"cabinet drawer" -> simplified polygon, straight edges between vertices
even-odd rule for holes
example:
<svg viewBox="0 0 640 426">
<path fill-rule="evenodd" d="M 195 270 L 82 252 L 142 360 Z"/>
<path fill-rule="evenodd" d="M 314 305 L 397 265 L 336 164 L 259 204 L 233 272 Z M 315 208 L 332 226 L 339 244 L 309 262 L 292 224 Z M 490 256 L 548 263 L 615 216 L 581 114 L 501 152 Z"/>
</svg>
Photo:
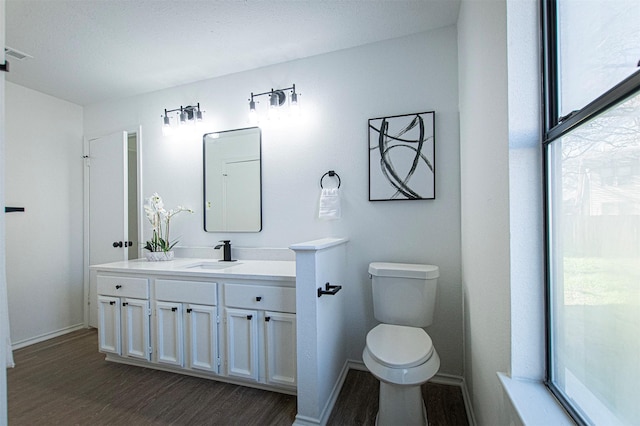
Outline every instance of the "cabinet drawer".
<svg viewBox="0 0 640 426">
<path fill-rule="evenodd" d="M 157 279 L 155 282 L 155 296 L 157 300 L 208 305 L 217 305 L 217 283 L 213 282 L 203 282 L 176 280 L 169 280 Z"/>
<path fill-rule="evenodd" d="M 97 275 L 97 294 L 102 295 L 136 298 L 141 299 L 148 299 L 149 297 L 148 279 L 142 278 L 126 277 Z"/>
<path fill-rule="evenodd" d="M 224 284 L 224 300 L 226 306 L 249 309 L 272 310 L 274 311 L 295 313 L 296 303 L 295 288 L 285 287 L 274 287 L 254 285 L 236 284 Z"/>
</svg>

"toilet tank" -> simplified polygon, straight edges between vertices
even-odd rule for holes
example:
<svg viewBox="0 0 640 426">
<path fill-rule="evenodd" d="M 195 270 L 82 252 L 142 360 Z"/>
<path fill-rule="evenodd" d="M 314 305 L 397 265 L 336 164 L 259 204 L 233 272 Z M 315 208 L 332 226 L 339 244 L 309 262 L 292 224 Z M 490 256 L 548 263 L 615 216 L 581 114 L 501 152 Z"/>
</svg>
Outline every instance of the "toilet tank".
<svg viewBox="0 0 640 426">
<path fill-rule="evenodd" d="M 375 262 L 369 265 L 369 272 L 371 276 L 375 318 L 382 323 L 420 327 L 425 327 L 432 324 L 436 297 L 437 279 L 439 275 L 439 267 L 431 265 L 395 263 Z"/>
</svg>

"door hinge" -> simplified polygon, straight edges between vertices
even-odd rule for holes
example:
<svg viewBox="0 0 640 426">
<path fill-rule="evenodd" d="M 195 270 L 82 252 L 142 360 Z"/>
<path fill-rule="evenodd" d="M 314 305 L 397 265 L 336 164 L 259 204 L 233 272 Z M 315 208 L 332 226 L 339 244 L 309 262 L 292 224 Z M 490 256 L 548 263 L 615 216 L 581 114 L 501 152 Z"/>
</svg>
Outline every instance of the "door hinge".
<svg viewBox="0 0 640 426">
<path fill-rule="evenodd" d="M 219 368 L 221 365 L 221 359 L 219 358 L 217 358 L 217 364 Z"/>
<path fill-rule="evenodd" d="M 152 348 L 150 345 L 148 349 L 149 350 L 149 354 L 152 354 L 153 352 Z"/>
<path fill-rule="evenodd" d="M 218 315 L 216 315 L 216 323 L 219 324 L 220 322 L 220 316 Z"/>
<path fill-rule="evenodd" d="M 152 310 L 153 309 L 149 308 L 147 310 L 147 315 L 150 316 L 152 315 Z"/>
</svg>

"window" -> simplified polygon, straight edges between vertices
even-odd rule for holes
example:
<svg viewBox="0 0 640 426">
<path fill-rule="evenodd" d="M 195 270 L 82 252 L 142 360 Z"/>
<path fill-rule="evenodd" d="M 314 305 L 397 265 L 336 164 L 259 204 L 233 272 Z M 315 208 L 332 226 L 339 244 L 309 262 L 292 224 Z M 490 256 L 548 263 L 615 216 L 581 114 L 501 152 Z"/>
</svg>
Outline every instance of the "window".
<svg viewBox="0 0 640 426">
<path fill-rule="evenodd" d="M 640 381 L 640 70 L 640 1 L 613 1 L 543 0 L 543 30 L 545 42 L 545 124 L 544 149 L 546 202 L 545 209 L 547 233 L 547 384 L 579 424 L 637 424 L 640 414 L 637 386 Z"/>
<path fill-rule="evenodd" d="M 560 115 L 564 116 L 583 107 L 636 71 L 640 57 L 640 10 L 637 0 L 607 0 L 603 1 L 557 0 L 558 64 L 559 96 Z"/>
</svg>

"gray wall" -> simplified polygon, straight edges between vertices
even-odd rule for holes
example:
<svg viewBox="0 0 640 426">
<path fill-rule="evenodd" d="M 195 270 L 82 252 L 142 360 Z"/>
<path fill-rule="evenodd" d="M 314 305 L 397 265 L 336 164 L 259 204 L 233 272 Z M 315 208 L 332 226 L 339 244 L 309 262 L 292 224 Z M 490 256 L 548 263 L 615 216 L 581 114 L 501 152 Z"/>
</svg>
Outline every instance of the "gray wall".
<svg viewBox="0 0 640 426">
<path fill-rule="evenodd" d="M 461 165 L 462 290 L 463 294 L 465 377 L 478 425 L 506 424 L 502 407 L 502 390 L 495 372 L 509 372 L 510 356 L 510 269 L 508 127 L 506 1 L 462 1 L 458 22 Z"/>
<path fill-rule="evenodd" d="M 503 391 L 496 373 L 502 372 L 515 379 L 523 378 L 539 383 L 543 395 L 544 355 L 543 267 L 542 192 L 540 130 L 539 4 L 534 0 L 508 2 L 504 0 L 483 1 L 463 0 L 458 21 L 461 154 L 462 254 L 465 379 L 477 422 L 481 425 L 522 424 L 519 414 Z M 533 394 L 522 397 L 522 406 L 535 407 L 530 411 L 547 412 Z"/>
<path fill-rule="evenodd" d="M 7 205 L 25 207 L 25 212 L 6 215 L 7 282 L 12 343 L 16 344 L 36 340 L 73 327 L 82 326 L 83 320 L 82 231 L 83 212 L 82 107 L 8 82 L 5 95 L 6 111 L 6 166 L 4 170 L 6 181 L 5 201 Z"/>
<path fill-rule="evenodd" d="M 89 137 L 142 125 L 143 196 L 160 193 L 169 207 L 180 204 L 194 208 L 197 214 L 177 217 L 172 223 L 172 230 L 184 246 L 213 246 L 219 239 L 230 238 L 236 247 L 286 247 L 294 243 L 329 236 L 349 237 L 347 282 L 343 283 L 348 309 L 349 356 L 360 361 L 367 331 L 375 325 L 367 266 L 372 261 L 431 263 L 441 268 L 435 323 L 428 329 L 442 360 L 441 372 L 462 375 L 462 323 L 460 278 L 460 211 L 456 27 L 442 29 L 208 80 L 135 97 L 85 107 L 85 135 Z M 275 87 L 287 87 L 294 82 L 301 95 L 302 120 L 263 124 L 263 232 L 251 234 L 208 234 L 202 231 L 202 132 L 248 127 L 248 95 Z M 367 120 L 372 117 L 436 110 L 436 164 L 437 199 L 433 201 L 368 202 L 368 183 Z M 162 137 L 160 116 L 163 111 L 199 101 L 206 112 L 204 125 L 199 132 L 185 137 Z M 317 220 L 320 177 L 331 168 L 341 176 L 343 218 L 335 223 Z M 150 231 L 145 223 L 145 236 Z"/>
</svg>

